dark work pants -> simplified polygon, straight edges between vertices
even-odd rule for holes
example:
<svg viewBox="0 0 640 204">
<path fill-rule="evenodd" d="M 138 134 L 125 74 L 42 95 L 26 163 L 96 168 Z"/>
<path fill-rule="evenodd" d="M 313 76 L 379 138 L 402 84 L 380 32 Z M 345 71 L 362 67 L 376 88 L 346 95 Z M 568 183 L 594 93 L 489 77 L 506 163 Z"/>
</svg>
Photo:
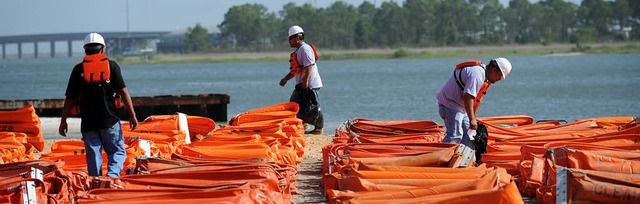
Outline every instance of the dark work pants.
<svg viewBox="0 0 640 204">
<path fill-rule="evenodd" d="M 318 111 L 317 115 L 315 115 L 309 118 L 301 118 L 305 124 L 306 123 L 313 125 L 315 129 L 322 129 L 324 126 L 324 120 L 319 101 L 319 97 L 318 93 L 320 89 L 321 88 L 312 88 L 313 93 L 315 96 L 318 106 Z M 291 103 L 292 102 L 296 102 L 299 106 L 302 106 L 302 96 L 300 91 L 296 89 L 297 90 L 294 90 L 290 98 Z"/>
</svg>

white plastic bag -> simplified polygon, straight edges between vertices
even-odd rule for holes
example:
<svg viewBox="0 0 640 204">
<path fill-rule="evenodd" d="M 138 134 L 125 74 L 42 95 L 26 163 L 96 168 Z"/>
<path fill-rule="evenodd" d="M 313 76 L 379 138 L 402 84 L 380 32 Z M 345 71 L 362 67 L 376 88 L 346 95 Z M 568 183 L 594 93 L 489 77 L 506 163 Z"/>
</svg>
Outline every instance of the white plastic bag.
<svg viewBox="0 0 640 204">
<path fill-rule="evenodd" d="M 475 137 L 477 134 L 476 130 L 472 129 L 469 129 L 467 132 L 467 134 L 472 141 L 475 140 Z"/>
</svg>

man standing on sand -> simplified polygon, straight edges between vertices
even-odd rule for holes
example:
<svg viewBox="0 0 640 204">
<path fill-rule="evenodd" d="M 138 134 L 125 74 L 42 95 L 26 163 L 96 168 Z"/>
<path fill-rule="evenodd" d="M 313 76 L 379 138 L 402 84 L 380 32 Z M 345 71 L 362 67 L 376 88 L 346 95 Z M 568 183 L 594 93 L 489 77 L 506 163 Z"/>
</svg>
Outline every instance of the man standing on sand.
<svg viewBox="0 0 640 204">
<path fill-rule="evenodd" d="M 477 118 L 480 102 L 490 85 L 505 78 L 510 72 L 512 67 L 510 62 L 505 58 L 497 58 L 492 60 L 486 66 L 478 61 L 471 61 L 458 64 L 452 75 L 438 93 L 436 97 L 438 101 L 440 117 L 444 120 L 446 131 L 446 135 L 442 142 L 458 144 L 462 142 L 469 147 L 475 147 L 471 143 L 469 136 L 467 133 L 469 129 L 476 130 L 478 127 Z"/>
<path fill-rule="evenodd" d="M 281 79 L 279 84 L 284 87 L 287 82 L 295 76 L 296 80 L 296 86 L 290 98 L 290 102 L 295 102 L 299 105 L 300 109 L 297 117 L 303 120 L 303 122 L 313 125 L 314 129 L 308 133 L 313 134 L 323 134 L 324 121 L 319 102 L 318 91 L 323 87 L 316 62 L 318 58 L 317 52 L 313 46 L 304 42 L 304 32 L 300 26 L 294 25 L 289 28 L 288 33 L 288 37 L 290 46 L 297 49 L 290 55 L 290 71 L 285 77 Z"/>
<path fill-rule="evenodd" d="M 121 127 L 120 119 L 115 115 L 121 98 L 130 116 L 130 127 L 133 131 L 138 124 L 129 93 L 122 77 L 119 65 L 114 61 L 108 59 L 105 53 L 106 45 L 102 36 L 97 33 L 91 33 L 85 37 L 84 43 L 85 55 L 82 63 L 77 64 L 72 70 L 65 94 L 65 100 L 59 128 L 59 134 L 65 137 L 68 130 L 67 118 L 78 103 L 81 120 L 82 139 L 85 145 L 87 168 L 89 176 L 102 176 L 102 148 L 108 154 L 108 171 L 106 176 L 113 178 L 119 178 L 124 166 L 126 155 L 123 133 Z"/>
</svg>

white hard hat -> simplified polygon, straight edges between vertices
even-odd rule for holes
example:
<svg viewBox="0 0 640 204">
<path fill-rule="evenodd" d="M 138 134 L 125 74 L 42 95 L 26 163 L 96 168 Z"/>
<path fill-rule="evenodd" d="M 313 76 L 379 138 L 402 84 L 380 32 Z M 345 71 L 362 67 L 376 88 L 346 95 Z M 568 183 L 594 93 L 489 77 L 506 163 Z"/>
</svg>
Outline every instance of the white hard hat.
<svg viewBox="0 0 640 204">
<path fill-rule="evenodd" d="M 288 37 L 290 37 L 296 34 L 302 33 L 304 32 L 302 28 L 300 26 L 296 25 L 292 26 L 288 29 Z"/>
<path fill-rule="evenodd" d="M 84 40 L 84 44 L 83 46 L 88 44 L 95 43 L 100 44 L 106 47 L 104 39 L 100 34 L 96 33 L 91 33 L 87 35 Z"/>
<path fill-rule="evenodd" d="M 505 58 L 497 58 L 493 60 L 495 60 L 502 73 L 502 79 L 505 79 L 507 75 L 511 72 L 512 66 L 510 62 Z"/>
</svg>

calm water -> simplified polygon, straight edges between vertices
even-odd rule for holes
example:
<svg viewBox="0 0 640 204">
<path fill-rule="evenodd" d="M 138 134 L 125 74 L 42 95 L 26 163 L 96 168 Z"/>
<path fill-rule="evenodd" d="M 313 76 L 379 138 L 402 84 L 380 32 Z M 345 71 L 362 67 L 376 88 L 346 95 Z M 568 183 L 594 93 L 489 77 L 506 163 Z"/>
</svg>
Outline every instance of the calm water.
<svg viewBox="0 0 640 204">
<path fill-rule="evenodd" d="M 611 55 L 591 55 L 512 57 L 513 71 L 506 79 L 492 86 L 484 100 L 479 115 L 486 116 L 521 114 L 530 115 L 537 119 L 561 119 L 572 121 L 582 118 L 627 115 L 640 116 L 640 54 L 615 54 Z M 331 133 L 342 122 L 358 117 L 380 120 L 423 119 L 440 122 L 435 95 L 452 72 L 454 64 L 467 59 L 447 59 L 383 60 L 355 61 L 319 61 L 319 67 L 324 85 L 320 92 L 320 101 L 325 114 L 326 132 Z M 288 61 L 275 63 L 169 64 L 163 65 L 121 65 L 123 75 L 132 96 L 174 95 L 194 95 L 206 93 L 222 93 L 230 95 L 232 101 L 228 106 L 228 118 L 251 109 L 287 101 L 294 85 L 292 80 L 283 88 L 277 84 L 288 70 Z M 70 71 L 80 57 L 60 59 L 24 59 L 0 60 L 0 100 L 63 98 Z"/>
</svg>

